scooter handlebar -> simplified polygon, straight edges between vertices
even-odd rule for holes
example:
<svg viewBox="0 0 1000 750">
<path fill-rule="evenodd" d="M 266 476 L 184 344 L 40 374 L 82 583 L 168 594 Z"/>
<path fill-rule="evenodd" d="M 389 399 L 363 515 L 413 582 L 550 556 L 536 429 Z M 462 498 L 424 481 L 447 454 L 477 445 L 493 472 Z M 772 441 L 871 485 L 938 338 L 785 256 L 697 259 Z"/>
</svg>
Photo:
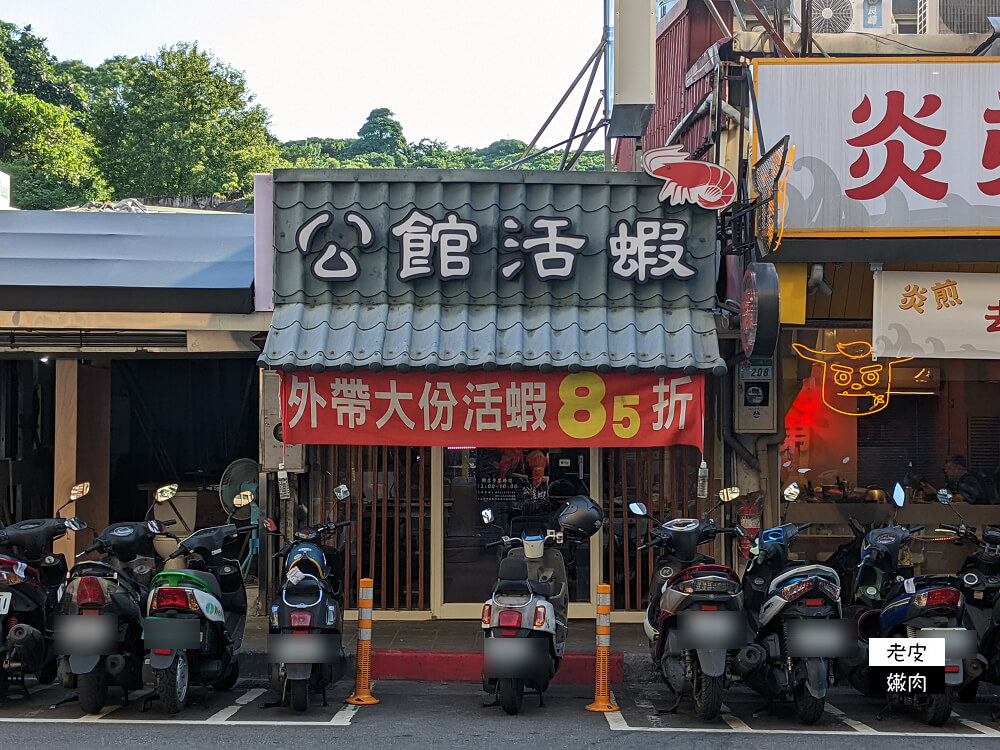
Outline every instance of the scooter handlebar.
<svg viewBox="0 0 1000 750">
<path fill-rule="evenodd" d="M 169 519 L 171 520 L 161 521 L 161 524 L 165 527 L 173 526 L 177 523 L 177 519 Z"/>
<path fill-rule="evenodd" d="M 807 522 L 805 523 L 797 526 L 798 531 L 800 532 L 812 526 L 814 522 Z"/>
<path fill-rule="evenodd" d="M 243 533 L 255 530 L 259 527 L 255 525 L 250 525 L 242 527 L 237 527 L 237 533 Z"/>
<path fill-rule="evenodd" d="M 911 526 L 907 528 L 908 532 L 912 534 L 916 533 L 925 529 L 924 525 L 917 525 L 915 526 Z"/>
</svg>

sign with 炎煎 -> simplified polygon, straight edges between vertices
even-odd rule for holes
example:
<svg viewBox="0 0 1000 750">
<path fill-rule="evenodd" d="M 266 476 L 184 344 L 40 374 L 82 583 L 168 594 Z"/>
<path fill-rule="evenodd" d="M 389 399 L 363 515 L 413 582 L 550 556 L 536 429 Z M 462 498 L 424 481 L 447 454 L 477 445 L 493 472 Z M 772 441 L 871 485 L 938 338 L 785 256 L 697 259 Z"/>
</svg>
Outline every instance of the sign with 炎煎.
<svg viewBox="0 0 1000 750">
<path fill-rule="evenodd" d="M 788 133 L 797 153 L 788 181 L 784 218 L 785 237 L 1000 235 L 1000 63 L 994 58 L 945 58 L 919 58 L 754 60 L 754 81 L 762 131 L 766 134 Z M 822 101 L 815 101 L 815 92 L 822 92 Z"/>
<path fill-rule="evenodd" d="M 674 373 L 662 376 L 651 374 L 545 373 L 500 370 L 484 371 L 421 373 L 377 372 L 281 373 L 282 432 L 288 444 L 412 445 L 427 446 L 469 445 L 484 448 L 505 448 L 537 445 L 549 448 L 592 446 L 653 447 L 680 445 L 703 447 L 704 376 Z"/>
<path fill-rule="evenodd" d="M 939 272 L 875 272 L 873 318 L 873 357 L 895 357 L 902 356 L 926 358 L 1000 359 L 1000 285 L 996 274 Z"/>
</svg>

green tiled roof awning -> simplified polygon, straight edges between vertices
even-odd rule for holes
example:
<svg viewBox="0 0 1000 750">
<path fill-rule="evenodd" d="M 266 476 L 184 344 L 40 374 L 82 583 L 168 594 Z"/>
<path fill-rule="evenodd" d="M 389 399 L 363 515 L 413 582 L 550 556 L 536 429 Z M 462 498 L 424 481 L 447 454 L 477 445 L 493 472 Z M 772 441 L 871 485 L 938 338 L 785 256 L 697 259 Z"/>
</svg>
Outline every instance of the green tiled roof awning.
<svg viewBox="0 0 1000 750">
<path fill-rule="evenodd" d="M 331 304 L 309 305 L 295 303 L 276 306 L 268 338 L 258 362 L 262 367 L 287 369 L 309 368 L 315 371 L 394 368 L 404 371 L 408 369 L 527 368 L 581 370 L 672 371 L 725 373 L 727 367 L 720 355 L 712 311 L 688 308 L 631 308 L 577 307 L 414 304 Z"/>
</svg>

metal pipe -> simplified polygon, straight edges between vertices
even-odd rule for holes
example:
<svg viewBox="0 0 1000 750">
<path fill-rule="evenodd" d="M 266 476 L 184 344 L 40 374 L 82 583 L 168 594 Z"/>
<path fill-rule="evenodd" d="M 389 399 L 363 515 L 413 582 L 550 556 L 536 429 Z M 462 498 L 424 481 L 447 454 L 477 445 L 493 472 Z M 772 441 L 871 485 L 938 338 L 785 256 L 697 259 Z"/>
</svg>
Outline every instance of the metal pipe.
<svg viewBox="0 0 1000 750">
<path fill-rule="evenodd" d="M 583 67 L 555 107 L 549 115 L 545 122 L 528 145 L 522 154 L 521 159 L 524 159 L 535 145 L 573 91 L 595 59 L 599 57 L 605 46 L 605 40 L 603 37 L 597 48 L 588 59 L 587 63 Z"/>
<path fill-rule="evenodd" d="M 600 57 L 594 59 L 587 85 L 581 98 L 580 104 L 570 132 L 571 139 L 575 136 L 589 95 L 600 64 Z M 559 171 L 563 171 L 565 167 L 570 154 L 572 140 L 567 144 L 560 163 Z"/>
<path fill-rule="evenodd" d="M 713 94 L 710 91 L 703 99 L 695 109 L 690 112 L 678 123 L 665 141 L 664 146 L 669 146 L 690 127 L 692 123 L 709 111 Z"/>
</svg>

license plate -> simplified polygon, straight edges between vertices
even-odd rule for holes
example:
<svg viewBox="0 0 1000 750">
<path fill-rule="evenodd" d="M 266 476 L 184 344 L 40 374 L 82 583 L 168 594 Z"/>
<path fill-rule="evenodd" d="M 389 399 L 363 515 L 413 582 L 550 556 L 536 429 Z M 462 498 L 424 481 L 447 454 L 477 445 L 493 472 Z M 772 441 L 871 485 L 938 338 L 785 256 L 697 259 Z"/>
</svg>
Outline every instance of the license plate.
<svg viewBox="0 0 1000 750">
<path fill-rule="evenodd" d="M 9 610 L 10 604 L 12 597 L 12 592 L 0 592 L 0 615 L 5 615 Z"/>
</svg>

